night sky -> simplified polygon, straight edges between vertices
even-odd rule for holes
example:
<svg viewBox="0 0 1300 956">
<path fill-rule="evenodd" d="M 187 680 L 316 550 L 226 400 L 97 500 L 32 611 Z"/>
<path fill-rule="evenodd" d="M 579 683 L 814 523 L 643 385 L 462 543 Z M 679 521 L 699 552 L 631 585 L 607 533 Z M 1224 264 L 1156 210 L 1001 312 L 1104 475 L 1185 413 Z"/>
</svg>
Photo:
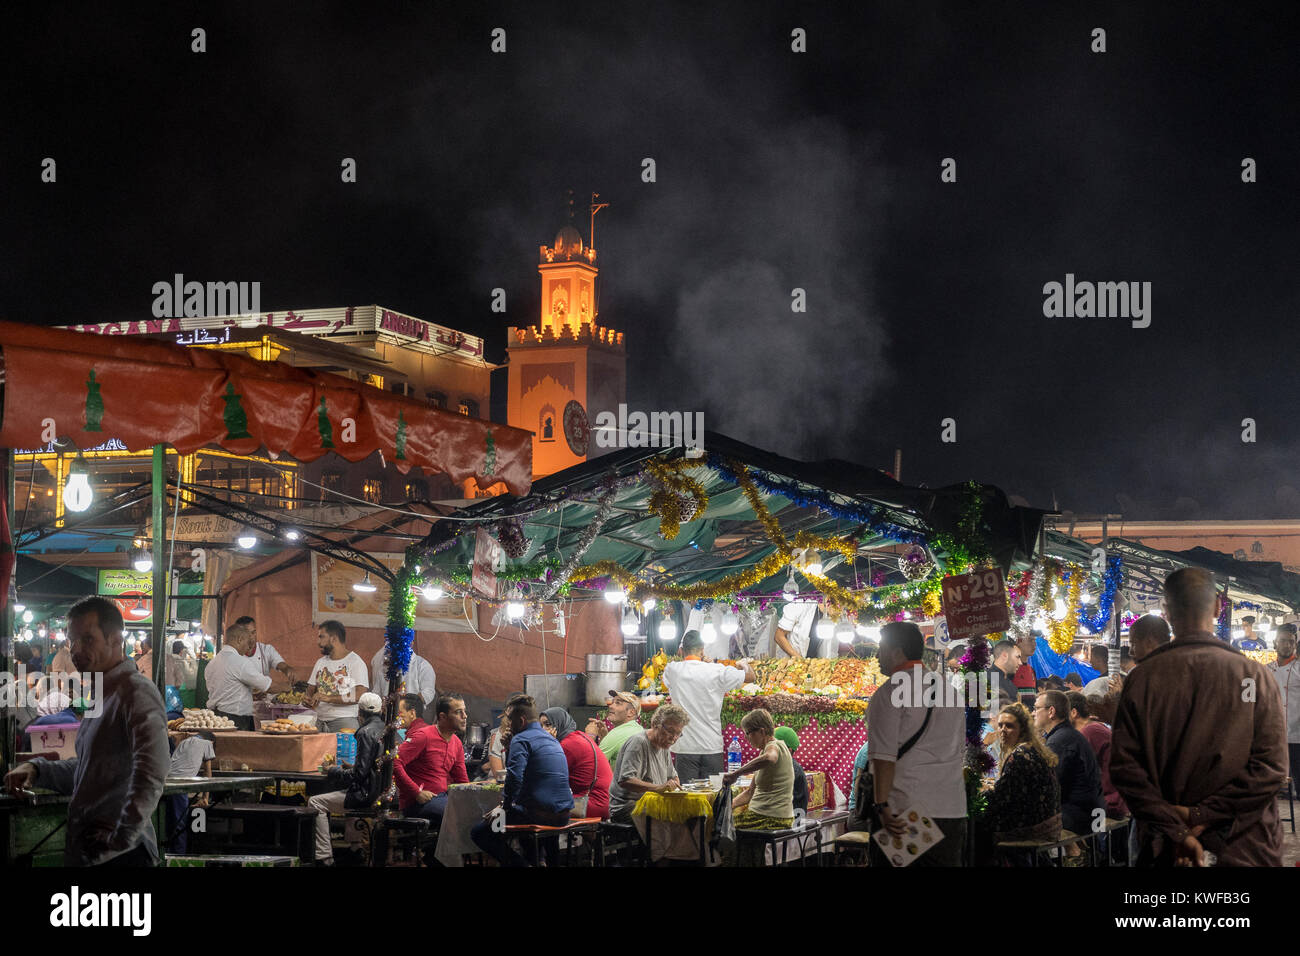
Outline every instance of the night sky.
<svg viewBox="0 0 1300 956">
<path fill-rule="evenodd" d="M 1294 6 L 1095 3 L 1074 14 L 1055 4 L 787 4 L 497 4 L 484 14 L 416 2 L 351 5 L 174 4 L 147 18 L 124 8 L 39 7 L 7 15 L 4 65 L 0 317 L 50 325 L 148 318 L 154 283 L 179 272 L 199 281 L 260 281 L 263 311 L 376 303 L 487 338 L 490 359 L 504 360 L 505 328 L 538 320 L 537 251 L 565 221 L 566 189 L 575 190 L 584 238 L 592 190 L 612 205 L 597 216 L 601 323 L 626 332 L 632 408 L 705 411 L 706 427 L 795 458 L 838 457 L 888 469 L 902 447 L 904 481 L 938 486 L 974 477 L 1041 506 L 1143 518 L 1300 517 L 1296 400 L 1298 199 Z M 1138 330 L 1125 318 L 1044 318 L 1043 283 L 1077 280 L 1152 282 L 1151 327 Z M 507 289 L 508 315 L 490 312 L 492 288 Z M 39 182 L 43 157 L 57 159 L 57 184 Z M 342 158 L 357 159 L 358 183 L 340 182 Z M 792 288 L 807 290 L 808 313 L 791 314 Z M 507 30 L 507 53 L 490 52 L 492 28 Z M 944 157 L 957 159 L 957 183 L 939 181 Z M 807 30 L 807 54 L 790 51 L 793 28 Z M 941 419 L 956 419 L 957 442 L 940 442 Z M 192 28 L 206 29 L 207 53 L 191 53 Z M 1242 183 L 1242 158 L 1256 159 L 1258 183 Z M 1091 53 L 1093 27 L 1105 28 L 1107 53 Z M 643 158 L 656 160 L 657 183 L 641 182 Z M 1245 417 L 1256 419 L 1257 442 L 1240 440 Z"/>
</svg>

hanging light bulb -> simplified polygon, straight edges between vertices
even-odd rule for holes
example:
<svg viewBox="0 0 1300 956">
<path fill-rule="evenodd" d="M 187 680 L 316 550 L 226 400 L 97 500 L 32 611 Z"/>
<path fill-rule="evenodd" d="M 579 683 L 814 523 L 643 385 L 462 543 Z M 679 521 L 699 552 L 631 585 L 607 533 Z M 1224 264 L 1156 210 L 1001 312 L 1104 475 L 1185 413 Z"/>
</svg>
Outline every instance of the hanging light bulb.
<svg viewBox="0 0 1300 956">
<path fill-rule="evenodd" d="M 604 597 L 607 602 L 611 604 L 620 604 L 624 602 L 626 598 L 626 594 L 621 584 L 614 582 L 604 591 Z"/>
<path fill-rule="evenodd" d="M 816 625 L 815 630 L 816 637 L 820 640 L 827 640 L 833 636 L 835 631 L 835 623 L 823 615 Z"/>
<path fill-rule="evenodd" d="M 813 548 L 807 548 L 802 557 L 802 569 L 806 575 L 820 576 L 823 571 L 823 565 L 821 557 L 818 551 Z"/>
<path fill-rule="evenodd" d="M 658 601 L 652 597 L 646 599 L 642 602 L 642 606 L 645 612 L 653 611 Z"/>
<path fill-rule="evenodd" d="M 1086 605 L 1091 602 L 1091 596 L 1089 590 L 1083 589 L 1080 593 L 1079 598 L 1081 603 Z"/>
<path fill-rule="evenodd" d="M 369 572 L 366 571 L 363 580 L 353 585 L 353 589 L 359 592 L 366 593 L 370 593 L 377 590 L 376 586 L 371 582 Z"/>
<path fill-rule="evenodd" d="M 24 623 L 29 624 L 33 621 L 34 615 L 31 610 L 27 610 L 23 612 L 22 619 Z"/>
<path fill-rule="evenodd" d="M 625 613 L 621 625 L 621 630 L 624 635 L 630 637 L 636 635 L 639 629 L 639 622 L 634 611 L 629 608 Z"/>
<path fill-rule="evenodd" d="M 23 612 L 26 608 L 24 604 L 20 603 L 15 603 L 13 607 L 15 612 L 19 613 Z"/>
<path fill-rule="evenodd" d="M 506 612 L 509 620 L 515 621 L 521 618 L 524 614 L 526 609 L 524 603 L 515 599 L 506 603 Z"/>
<path fill-rule="evenodd" d="M 717 639 L 718 635 L 718 629 L 710 619 L 703 623 L 700 629 L 700 635 L 703 642 L 707 645 L 714 643 Z"/>
<path fill-rule="evenodd" d="M 290 541 L 296 541 L 301 538 L 301 534 L 298 530 L 290 528 L 286 531 L 285 538 Z M 418 573 L 418 566 L 417 571 Z"/>
<path fill-rule="evenodd" d="M 256 536 L 246 528 L 237 538 L 237 542 L 240 548 L 247 550 L 253 548 L 257 542 Z"/>
<path fill-rule="evenodd" d="M 422 592 L 425 599 L 431 601 L 438 601 L 444 594 L 443 588 L 436 584 L 430 584 L 422 588 Z"/>
<path fill-rule="evenodd" d="M 1059 597 L 1055 603 L 1053 614 L 1053 618 L 1058 621 L 1062 621 L 1066 618 L 1068 611 L 1065 601 Z"/>
<path fill-rule="evenodd" d="M 835 637 L 840 644 L 847 644 L 853 641 L 855 634 L 855 628 L 848 618 L 843 618 L 836 624 L 833 632 Z"/>
<path fill-rule="evenodd" d="M 65 508 L 74 512 L 84 512 L 93 501 L 94 493 L 89 483 L 84 456 L 80 452 L 70 466 L 68 478 L 63 491 L 63 500 Z"/>
<path fill-rule="evenodd" d="M 135 570 L 143 573 L 151 571 L 153 566 L 152 556 L 146 549 L 140 549 L 133 552 L 132 557 L 132 565 Z"/>
<path fill-rule="evenodd" d="M 797 600 L 799 595 L 799 588 L 797 583 L 794 578 L 794 571 L 792 566 L 786 583 L 783 589 L 782 595 L 784 600 L 788 602 L 793 602 Z"/>
<path fill-rule="evenodd" d="M 675 639 L 677 635 L 677 625 L 670 619 L 664 619 L 658 626 L 658 635 L 660 640 L 666 643 Z"/>
<path fill-rule="evenodd" d="M 738 616 L 733 612 L 729 611 L 723 615 L 720 626 L 720 630 L 723 635 L 729 637 L 735 634 L 739 628 L 739 623 Z"/>
</svg>

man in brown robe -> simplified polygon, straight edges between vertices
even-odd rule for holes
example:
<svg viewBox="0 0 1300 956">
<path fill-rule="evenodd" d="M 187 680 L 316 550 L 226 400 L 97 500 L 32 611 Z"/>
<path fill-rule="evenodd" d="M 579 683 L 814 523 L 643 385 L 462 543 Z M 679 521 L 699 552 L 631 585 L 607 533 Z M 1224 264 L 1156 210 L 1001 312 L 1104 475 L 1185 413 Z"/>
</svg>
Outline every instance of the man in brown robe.
<svg viewBox="0 0 1300 956">
<path fill-rule="evenodd" d="M 1188 567 L 1171 573 L 1164 584 L 1163 606 L 1175 639 L 1151 651 L 1125 681 L 1113 729 L 1110 776 L 1139 824 L 1139 865 L 1204 865 L 1206 850 L 1214 852 L 1219 865 L 1281 866 L 1283 837 L 1276 802 L 1287 768 L 1286 731 L 1281 694 L 1266 668 L 1214 637 L 1216 593 L 1212 574 Z"/>
</svg>

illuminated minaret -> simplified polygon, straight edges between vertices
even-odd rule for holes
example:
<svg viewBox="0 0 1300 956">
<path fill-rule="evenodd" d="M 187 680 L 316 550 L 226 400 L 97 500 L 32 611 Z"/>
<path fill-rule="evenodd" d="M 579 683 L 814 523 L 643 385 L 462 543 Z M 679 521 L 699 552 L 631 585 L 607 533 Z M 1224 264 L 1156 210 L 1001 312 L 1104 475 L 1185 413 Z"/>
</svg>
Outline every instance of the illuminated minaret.
<svg viewBox="0 0 1300 956">
<path fill-rule="evenodd" d="M 579 422 L 593 423 L 601 411 L 618 412 L 618 406 L 626 400 L 626 359 L 622 333 L 598 325 L 596 249 L 584 241 L 574 225 L 574 202 L 570 191 L 568 220 L 556 235 L 553 245 L 540 247 L 541 307 L 538 325 L 508 329 L 509 379 L 508 424 L 534 432 L 534 474 L 537 478 L 576 464 L 605 450 L 588 434 L 587 453 L 583 455 Z M 591 210 L 593 231 L 595 213 L 605 206 L 594 193 Z"/>
</svg>

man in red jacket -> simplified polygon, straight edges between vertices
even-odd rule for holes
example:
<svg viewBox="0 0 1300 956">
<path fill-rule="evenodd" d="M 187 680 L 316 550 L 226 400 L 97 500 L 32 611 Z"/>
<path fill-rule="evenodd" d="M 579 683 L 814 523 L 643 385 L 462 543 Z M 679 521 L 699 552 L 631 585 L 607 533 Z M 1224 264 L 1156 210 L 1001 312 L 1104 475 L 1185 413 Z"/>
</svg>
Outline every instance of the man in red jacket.
<svg viewBox="0 0 1300 956">
<path fill-rule="evenodd" d="M 445 810 L 449 783 L 468 783 L 464 750 L 459 734 L 467 727 L 467 712 L 463 699 L 454 696 L 440 695 L 435 702 L 436 724 L 430 726 L 419 717 L 424 705 L 418 694 L 405 694 L 398 701 L 398 719 L 406 729 L 406 738 L 399 748 L 397 759 L 394 763 L 394 775 L 399 794 L 399 803 L 403 814 L 428 818 L 434 827 L 439 826 Z"/>
</svg>

